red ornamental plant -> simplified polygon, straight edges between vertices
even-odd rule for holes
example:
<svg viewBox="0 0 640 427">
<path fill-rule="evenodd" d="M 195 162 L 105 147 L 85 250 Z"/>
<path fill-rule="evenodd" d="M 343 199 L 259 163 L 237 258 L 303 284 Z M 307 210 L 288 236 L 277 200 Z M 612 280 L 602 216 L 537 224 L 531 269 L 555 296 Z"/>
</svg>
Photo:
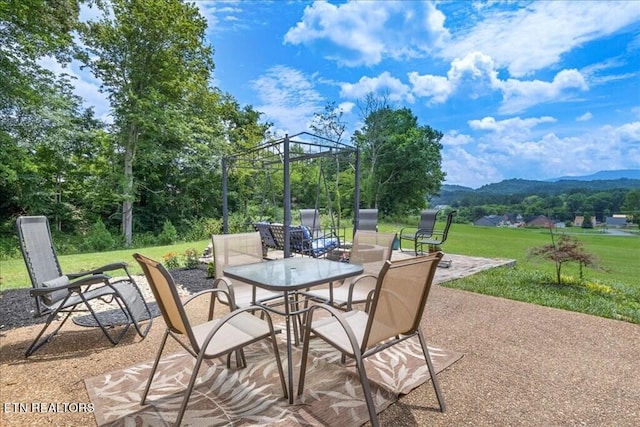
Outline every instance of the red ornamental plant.
<svg viewBox="0 0 640 427">
<path fill-rule="evenodd" d="M 579 263 L 580 271 L 580 281 L 583 277 L 582 270 L 583 266 L 594 266 L 595 256 L 585 251 L 581 243 L 575 238 L 565 234 L 560 234 L 556 240 L 552 227 L 550 228 L 551 244 L 533 248 L 529 251 L 532 256 L 539 257 L 553 261 L 555 265 L 557 283 L 561 285 L 561 271 L 563 264 L 570 262 L 575 262 Z"/>
</svg>

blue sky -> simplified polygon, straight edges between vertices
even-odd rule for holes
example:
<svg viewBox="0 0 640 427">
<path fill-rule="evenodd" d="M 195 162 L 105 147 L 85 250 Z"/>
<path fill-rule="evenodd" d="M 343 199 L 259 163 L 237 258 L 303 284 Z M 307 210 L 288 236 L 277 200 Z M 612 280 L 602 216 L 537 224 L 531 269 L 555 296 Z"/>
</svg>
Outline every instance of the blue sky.
<svg viewBox="0 0 640 427">
<path fill-rule="evenodd" d="M 208 40 L 215 49 L 214 85 L 264 113 L 263 119 L 274 123 L 274 131 L 281 135 L 307 130 L 312 117 L 330 101 L 341 107 L 350 134 L 362 125 L 360 102 L 368 92 L 385 96 L 393 107 L 409 107 L 421 123 L 443 132 L 442 166 L 447 175 L 445 183 L 476 187 L 510 178 L 545 179 L 568 175 L 586 175 L 602 170 L 640 168 L 640 1 L 550 1 L 528 2 L 461 1 L 445 2 L 415 1 L 294 2 L 290 1 L 200 1 L 195 2 L 209 23 Z M 76 90 L 100 116 L 108 116 L 108 106 L 91 76 L 72 65 L 72 72 L 77 75 Z"/>
</svg>

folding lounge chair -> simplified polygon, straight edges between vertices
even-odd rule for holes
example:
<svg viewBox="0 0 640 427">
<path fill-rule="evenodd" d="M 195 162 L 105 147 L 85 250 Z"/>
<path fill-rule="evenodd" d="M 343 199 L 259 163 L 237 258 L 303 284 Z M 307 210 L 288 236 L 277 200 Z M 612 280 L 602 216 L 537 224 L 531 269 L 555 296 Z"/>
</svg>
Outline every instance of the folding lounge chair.
<svg viewBox="0 0 640 427">
<path fill-rule="evenodd" d="M 404 251 L 402 243 L 405 241 L 410 241 L 413 250 L 416 254 L 419 253 L 418 249 L 419 245 L 418 241 L 428 239 L 433 233 L 436 222 L 436 218 L 439 210 L 424 210 L 423 209 L 418 227 L 405 227 L 400 230 L 399 236 L 400 250 Z"/>
<path fill-rule="evenodd" d="M 195 294 L 182 303 L 171 275 L 161 264 L 137 253 L 133 257 L 141 266 L 158 303 L 167 327 L 141 399 L 141 405 L 145 405 L 148 394 L 165 345 L 169 336 L 176 340 L 180 345 L 196 359 L 175 424 L 180 426 L 203 359 L 212 359 L 239 351 L 249 344 L 265 339 L 271 340 L 284 397 L 288 397 L 282 365 L 271 318 L 266 309 L 256 306 L 232 311 L 220 319 L 213 319 L 212 305 L 214 300 L 213 295 L 218 295 L 227 291 L 220 289 L 211 289 Z M 208 321 L 195 325 L 191 324 L 184 307 L 195 299 L 208 294 L 211 298 L 211 306 Z M 264 319 L 251 315 L 248 310 L 257 310 L 262 311 Z"/>
<path fill-rule="evenodd" d="M 345 355 L 354 358 L 369 412 L 371 422 L 374 427 L 379 425 L 375 406 L 364 365 L 363 359 L 373 355 L 402 341 L 417 336 L 420 342 L 428 369 L 441 411 L 445 411 L 445 404 L 420 324 L 437 265 L 443 254 L 438 252 L 429 255 L 393 262 L 387 260 L 378 278 L 369 311 L 354 310 L 343 312 L 326 304 L 315 305 L 310 308 L 304 333 L 298 395 L 303 395 L 306 369 L 311 333 L 330 344 Z M 329 313 L 332 317 L 320 316 L 314 319 L 317 311 L 324 311 Z"/>
<path fill-rule="evenodd" d="M 21 249 L 33 288 L 30 292 L 35 299 L 38 316 L 48 315 L 45 325 L 26 352 L 27 358 L 52 338 L 61 328 L 72 313 L 83 311 L 90 312 L 96 323 L 110 342 L 116 346 L 132 324 L 138 333 L 144 339 L 152 324 L 152 316 L 143 296 L 129 272 L 125 262 L 114 263 L 81 273 L 63 274 L 52 241 L 48 219 L 43 216 L 22 216 L 17 219 L 17 228 Z M 115 302 L 122 313 L 124 326 L 119 333 L 111 333 L 107 330 L 111 324 L 107 324 L 95 311 L 91 304 L 96 298 L 108 303 Z M 44 339 L 40 339 L 56 317 L 62 313 L 67 313 L 58 327 Z M 104 272 L 122 270 L 123 279 L 113 280 Z M 148 323 L 143 330 L 139 322 L 149 319 Z"/>
<path fill-rule="evenodd" d="M 353 304 L 365 303 L 370 293 L 375 287 L 378 275 L 385 262 L 391 259 L 393 244 L 396 238 L 396 233 L 380 233 L 372 231 L 357 230 L 354 236 L 352 248 L 349 257 L 349 263 L 364 265 L 364 273 L 344 283 L 337 285 L 330 283 L 329 288 L 323 289 L 315 289 L 308 291 L 306 295 L 317 301 L 326 301 L 331 305 L 337 308 L 351 310 Z"/>
</svg>

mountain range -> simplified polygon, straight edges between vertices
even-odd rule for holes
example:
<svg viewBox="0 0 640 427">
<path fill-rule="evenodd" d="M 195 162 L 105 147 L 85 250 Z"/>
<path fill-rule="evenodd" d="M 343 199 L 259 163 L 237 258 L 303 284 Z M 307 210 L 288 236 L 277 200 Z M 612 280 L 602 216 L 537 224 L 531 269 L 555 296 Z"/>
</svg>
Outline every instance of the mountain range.
<svg viewBox="0 0 640 427">
<path fill-rule="evenodd" d="M 627 170 L 601 171 L 591 175 L 583 176 L 562 177 L 544 181 L 517 179 L 510 179 L 495 183 L 485 185 L 477 189 L 456 185 L 443 185 L 439 196 L 432 197 L 429 205 L 450 205 L 466 196 L 486 196 L 499 195 L 503 196 L 516 195 L 530 195 L 535 194 L 543 196 L 552 196 L 582 190 L 587 190 L 591 192 L 608 191 L 618 189 L 640 189 L 640 169 L 625 169 Z"/>
<path fill-rule="evenodd" d="M 620 170 L 614 170 L 600 171 L 590 175 L 580 176 L 565 176 L 557 178 L 546 180 L 548 181 L 555 182 L 563 180 L 586 181 L 603 180 L 632 179 L 640 179 L 640 169 L 624 169 Z"/>
</svg>

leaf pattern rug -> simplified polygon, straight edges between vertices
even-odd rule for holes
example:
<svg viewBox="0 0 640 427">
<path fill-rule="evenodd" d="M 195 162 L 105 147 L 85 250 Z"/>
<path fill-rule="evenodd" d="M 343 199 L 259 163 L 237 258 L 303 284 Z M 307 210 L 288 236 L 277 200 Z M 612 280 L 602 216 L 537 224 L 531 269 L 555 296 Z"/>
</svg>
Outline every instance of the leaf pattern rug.
<svg viewBox="0 0 640 427">
<path fill-rule="evenodd" d="M 248 366 L 244 369 L 226 368 L 226 360 L 216 359 L 203 362 L 183 420 L 185 426 L 259 425 L 264 426 L 359 426 L 369 420 L 367 408 L 354 364 L 348 359 L 346 364 L 340 364 L 340 354 L 320 340 L 312 340 L 303 395 L 295 397 L 293 406 L 284 398 L 271 348 L 265 341 L 253 344 L 245 349 Z M 178 353 L 162 357 L 144 408 L 139 405 L 153 361 L 86 379 L 85 384 L 91 401 L 94 405 L 97 424 L 101 426 L 166 426 L 174 423 L 196 359 L 186 353 Z M 400 394 L 406 394 L 430 379 L 418 339 L 414 337 L 366 359 L 366 370 L 370 380 L 377 412 L 381 412 L 395 401 Z M 461 353 L 428 347 L 437 373 L 441 371 L 462 357 Z M 295 394 L 297 389 L 301 350 L 294 347 L 294 374 Z M 286 347 L 281 341 L 279 347 L 286 375 Z"/>
</svg>

